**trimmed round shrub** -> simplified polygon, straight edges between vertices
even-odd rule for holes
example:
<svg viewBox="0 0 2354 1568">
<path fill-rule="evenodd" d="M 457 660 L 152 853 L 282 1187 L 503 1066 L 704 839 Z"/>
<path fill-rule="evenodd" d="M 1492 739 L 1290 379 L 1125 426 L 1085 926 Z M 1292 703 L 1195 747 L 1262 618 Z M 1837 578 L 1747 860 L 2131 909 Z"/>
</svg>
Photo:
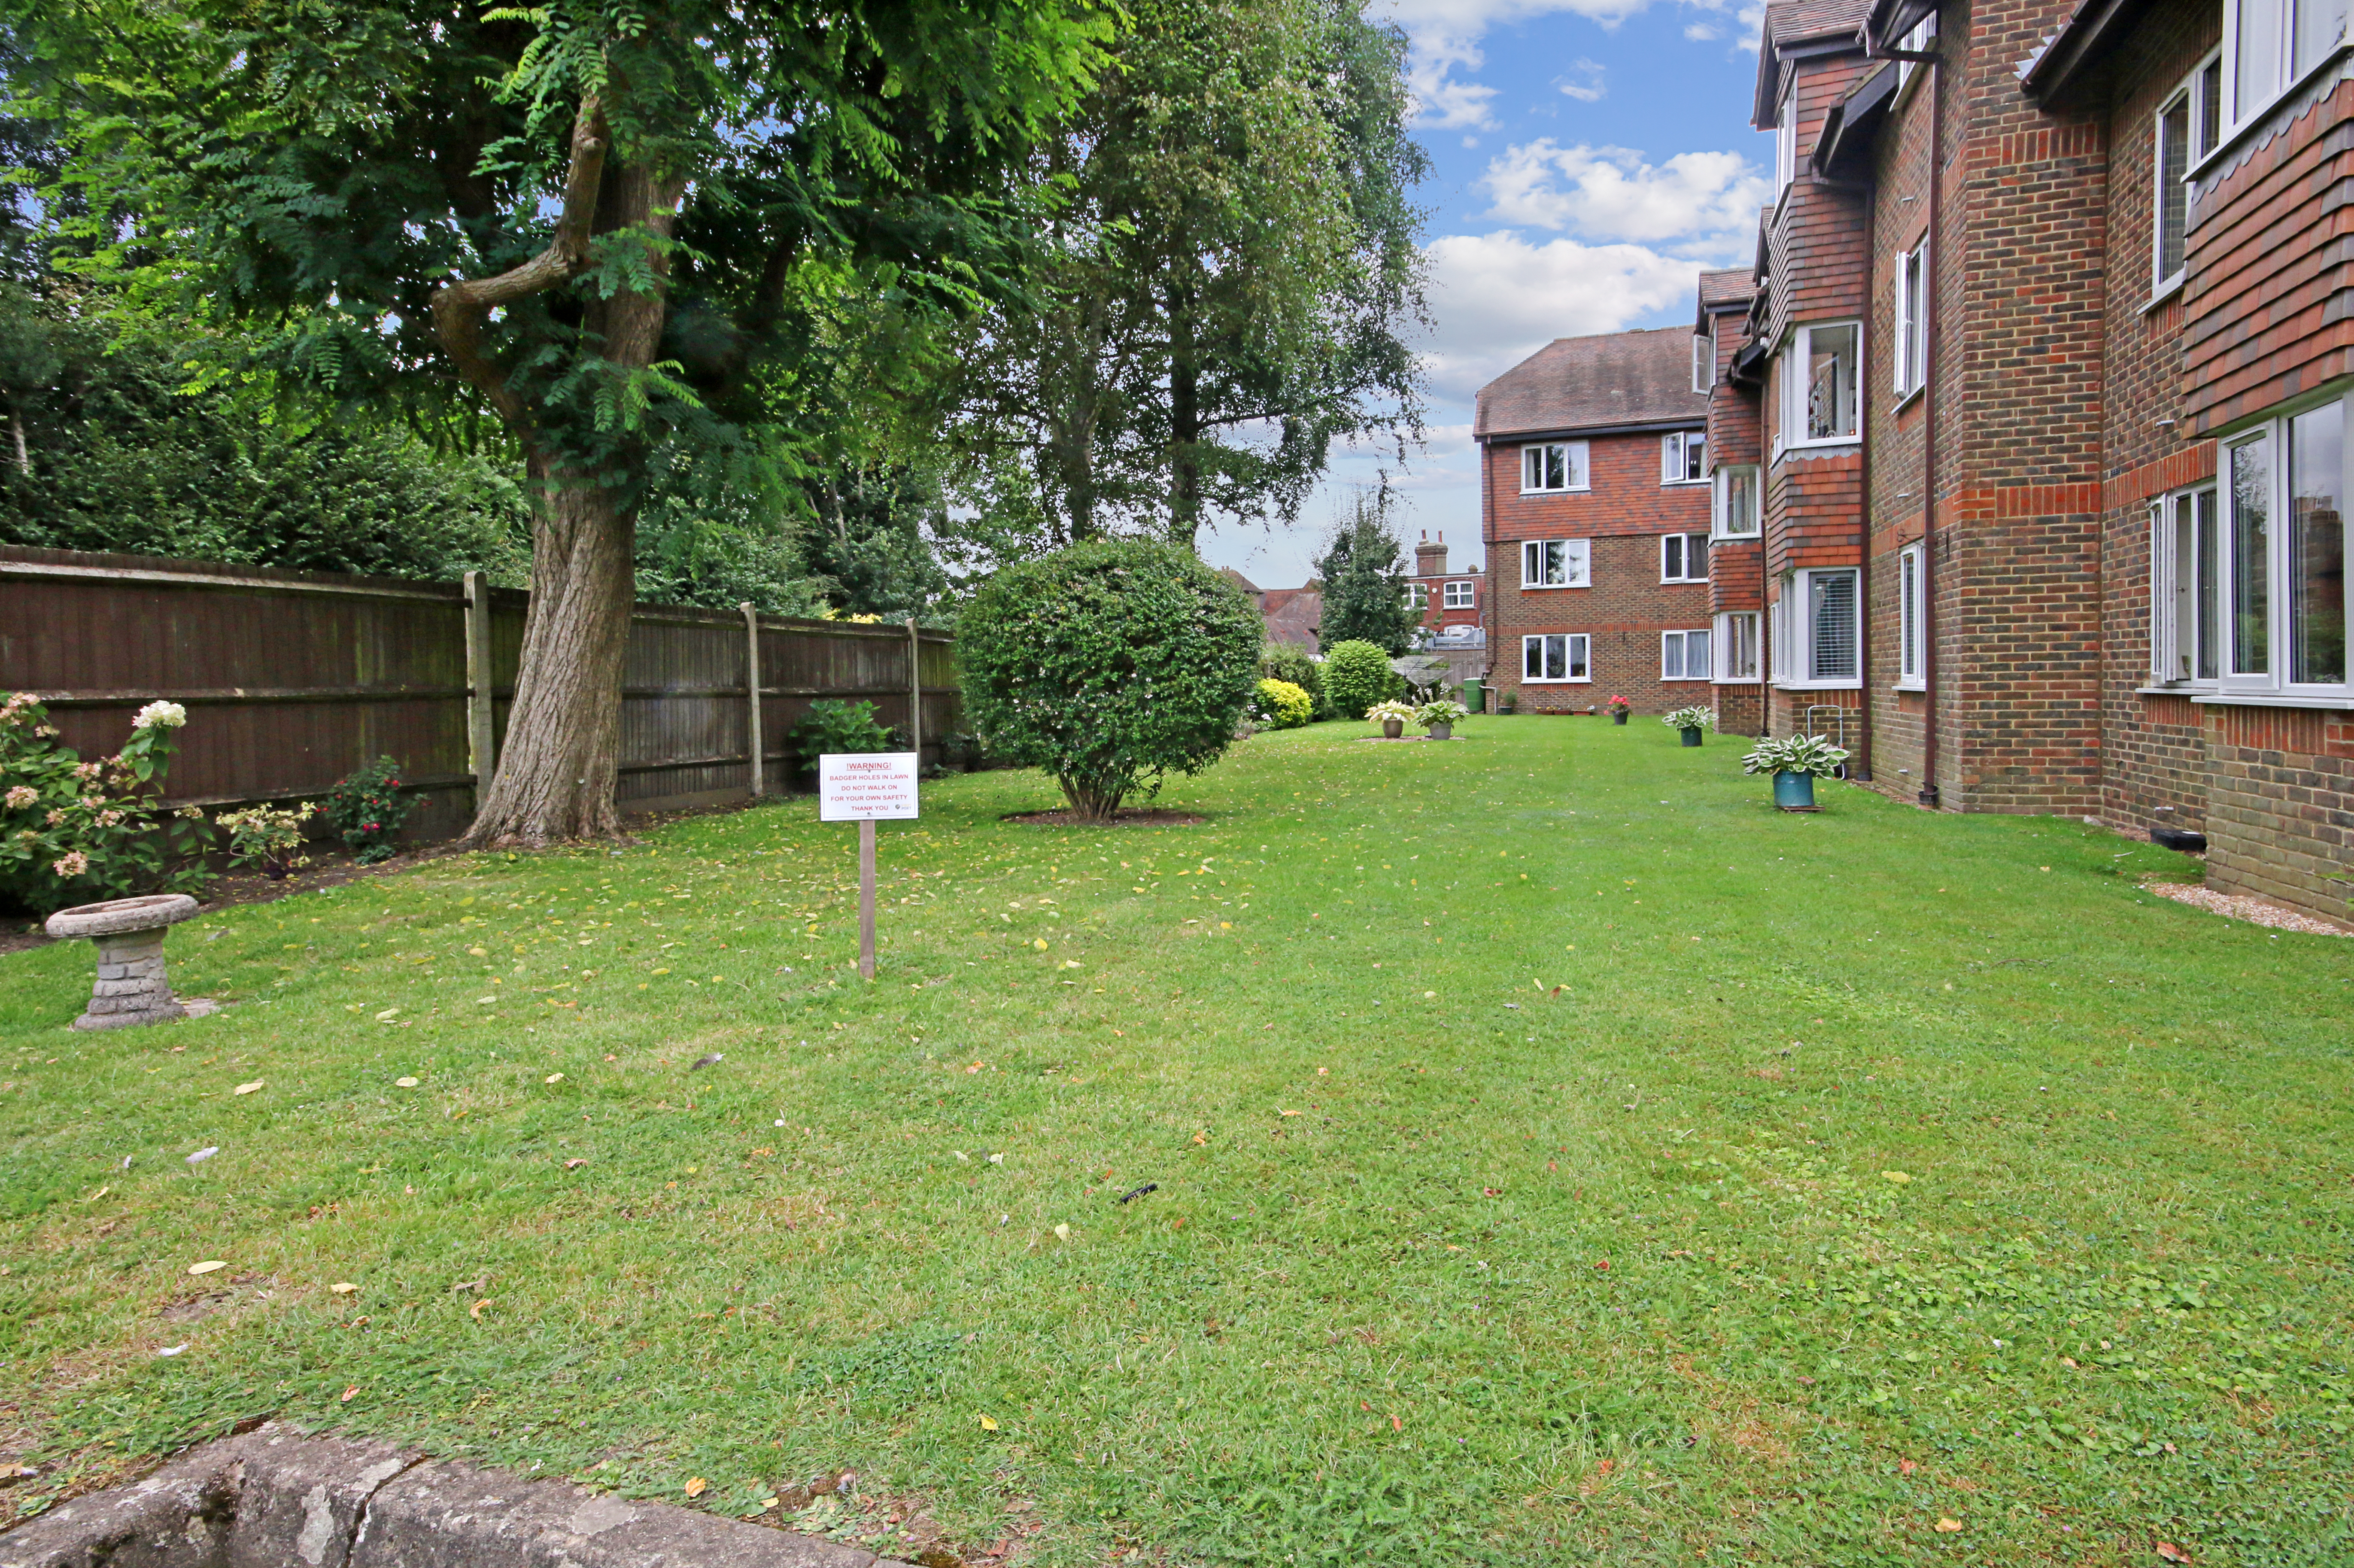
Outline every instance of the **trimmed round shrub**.
<svg viewBox="0 0 2354 1568">
<path fill-rule="evenodd" d="M 1077 814 L 1106 821 L 1130 794 L 1153 794 L 1168 774 L 1196 774 L 1231 745 L 1256 690 L 1264 623 L 1247 598 L 1187 551 L 1145 540 L 1087 541 L 998 572 L 965 609 L 957 631 L 967 719 L 996 756 L 1053 774 Z"/>
<path fill-rule="evenodd" d="M 1323 663 L 1324 684 L 1335 709 L 1345 718 L 1360 721 L 1373 704 L 1403 694 L 1404 681 L 1391 666 L 1389 655 L 1376 644 L 1356 639 L 1339 642 L 1327 652 Z"/>
<path fill-rule="evenodd" d="M 1327 718 L 1333 716 L 1331 703 L 1325 689 L 1321 666 L 1304 646 L 1293 643 L 1268 641 L 1261 650 L 1258 673 L 1263 679 L 1287 682 L 1306 691 L 1311 699 L 1313 718 Z"/>
<path fill-rule="evenodd" d="M 1293 683 L 1273 679 L 1262 679 L 1257 683 L 1257 694 L 1253 710 L 1270 727 L 1284 729 L 1304 726 L 1313 717 L 1314 703 L 1309 692 Z"/>
</svg>

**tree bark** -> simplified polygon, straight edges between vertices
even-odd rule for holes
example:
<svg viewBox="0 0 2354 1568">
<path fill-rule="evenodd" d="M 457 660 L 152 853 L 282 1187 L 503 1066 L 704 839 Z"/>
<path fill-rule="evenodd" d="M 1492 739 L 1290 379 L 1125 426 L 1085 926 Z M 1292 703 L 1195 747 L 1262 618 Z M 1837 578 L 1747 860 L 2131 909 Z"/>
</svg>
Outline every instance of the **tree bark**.
<svg viewBox="0 0 2354 1568">
<path fill-rule="evenodd" d="M 1198 444 L 1203 431 L 1199 406 L 1199 369 L 1188 291 L 1172 290 L 1170 304 L 1171 473 L 1171 541 L 1190 550 L 1195 546 L 1200 522 L 1201 503 Z"/>
<path fill-rule="evenodd" d="M 1065 776 L 1057 780 L 1074 811 L 1084 820 L 1097 822 L 1108 822 L 1114 820 L 1126 791 L 1085 784 L 1072 777 Z"/>
</svg>

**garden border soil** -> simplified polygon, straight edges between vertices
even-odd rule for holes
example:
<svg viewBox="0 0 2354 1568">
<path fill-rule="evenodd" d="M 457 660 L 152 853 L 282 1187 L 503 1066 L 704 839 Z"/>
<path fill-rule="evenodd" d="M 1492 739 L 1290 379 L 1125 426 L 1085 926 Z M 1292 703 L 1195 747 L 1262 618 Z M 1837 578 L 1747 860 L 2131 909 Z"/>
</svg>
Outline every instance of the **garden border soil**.
<svg viewBox="0 0 2354 1568">
<path fill-rule="evenodd" d="M 420 1452 L 387 1444 L 323 1438 L 274 1424 L 190 1450 L 143 1480 L 71 1499 L 0 1535 L 0 1568 L 909 1568 L 863 1549 L 663 1503 L 616 1498 L 559 1482 L 431 1459 Z"/>
<path fill-rule="evenodd" d="M 1202 825 L 1210 820 L 1203 814 L 1167 808 L 1121 808 L 1109 821 L 1088 819 L 1071 810 L 1060 809 L 1005 814 L 999 820 L 1023 825 L 1066 827 L 1124 828 L 1134 827 L 1174 827 Z"/>
</svg>

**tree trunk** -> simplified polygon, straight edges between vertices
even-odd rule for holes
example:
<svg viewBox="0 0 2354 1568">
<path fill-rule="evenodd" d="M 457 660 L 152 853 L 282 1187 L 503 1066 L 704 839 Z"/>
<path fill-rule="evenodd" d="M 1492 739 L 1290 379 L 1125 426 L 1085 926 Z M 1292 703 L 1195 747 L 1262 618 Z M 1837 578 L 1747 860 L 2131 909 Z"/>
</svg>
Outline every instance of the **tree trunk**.
<svg viewBox="0 0 2354 1568">
<path fill-rule="evenodd" d="M 1198 445 L 1202 429 L 1199 407 L 1199 373 L 1188 292 L 1172 290 L 1170 303 L 1171 467 L 1172 471 L 1170 536 L 1172 543 L 1193 549 L 1200 524 L 1201 503 Z"/>
<path fill-rule="evenodd" d="M 1114 820 L 1125 793 L 1125 789 L 1088 785 L 1070 776 L 1063 776 L 1057 780 L 1074 811 L 1086 821 L 1108 823 Z"/>
</svg>

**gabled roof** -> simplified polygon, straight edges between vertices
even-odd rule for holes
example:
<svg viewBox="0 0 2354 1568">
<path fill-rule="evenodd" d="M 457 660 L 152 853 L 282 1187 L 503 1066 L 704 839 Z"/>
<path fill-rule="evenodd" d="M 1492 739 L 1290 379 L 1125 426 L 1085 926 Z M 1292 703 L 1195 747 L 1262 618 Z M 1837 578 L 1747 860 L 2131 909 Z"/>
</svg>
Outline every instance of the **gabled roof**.
<svg viewBox="0 0 2354 1568">
<path fill-rule="evenodd" d="M 1697 334 L 1712 332 L 1712 318 L 1718 312 L 1745 310 L 1755 296 L 1755 287 L 1753 270 L 1747 267 L 1703 270 L 1700 275 L 1693 330 Z"/>
<path fill-rule="evenodd" d="M 2082 85 L 2092 70 L 2149 10 L 2147 0 L 2082 0 L 2062 27 L 2027 61 L 2020 72 L 2022 92 L 2038 107 L 2055 107 L 2065 101 L 2072 90 Z"/>
<path fill-rule="evenodd" d="M 1870 178 L 1870 150 L 1896 95 L 1900 78 L 1898 62 L 1891 61 L 1865 78 L 1829 110 L 1808 160 L 1814 174 L 1829 179 L 1858 180 Z"/>
<path fill-rule="evenodd" d="M 1671 327 L 1556 340 L 1481 388 L 1478 397 L 1474 438 L 1576 432 L 1637 426 L 1675 427 L 1705 421 L 1708 396 L 1692 391 L 1691 334 L 1683 327 Z"/>
<path fill-rule="evenodd" d="M 1775 127 L 1778 110 L 1781 60 L 1789 53 L 1833 53 L 1861 48 L 1863 24 L 1872 0 L 1781 0 L 1766 6 L 1762 32 L 1753 120 L 1754 128 L 1764 130 Z"/>
</svg>

